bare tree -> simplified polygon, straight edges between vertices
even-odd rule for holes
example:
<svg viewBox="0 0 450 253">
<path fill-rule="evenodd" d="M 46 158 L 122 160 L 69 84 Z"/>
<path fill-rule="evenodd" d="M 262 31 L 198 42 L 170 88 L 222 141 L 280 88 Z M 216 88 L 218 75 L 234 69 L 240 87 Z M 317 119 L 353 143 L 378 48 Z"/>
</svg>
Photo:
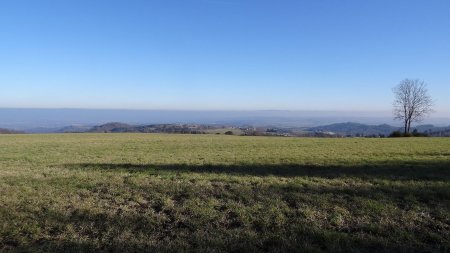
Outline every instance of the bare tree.
<svg viewBox="0 0 450 253">
<path fill-rule="evenodd" d="M 394 111 L 395 119 L 402 120 L 404 124 L 404 134 L 410 133 L 411 123 L 414 122 L 419 122 L 423 120 L 428 114 L 432 112 L 433 101 L 429 95 L 428 92 L 426 83 L 424 81 L 417 79 L 405 79 L 399 83 L 393 90 L 395 96 L 394 107 Z"/>
</svg>

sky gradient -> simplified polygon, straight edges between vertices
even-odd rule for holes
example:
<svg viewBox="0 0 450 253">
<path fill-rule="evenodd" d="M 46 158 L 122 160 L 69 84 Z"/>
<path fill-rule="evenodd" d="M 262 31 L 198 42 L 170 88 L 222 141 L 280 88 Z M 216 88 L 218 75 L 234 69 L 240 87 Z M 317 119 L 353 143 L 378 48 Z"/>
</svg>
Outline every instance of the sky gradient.
<svg viewBox="0 0 450 253">
<path fill-rule="evenodd" d="M 390 111 L 393 99 L 392 88 L 404 78 L 420 78 L 428 83 L 431 96 L 435 99 L 435 109 L 438 116 L 450 116 L 450 1 L 446 0 L 315 1 L 213 0 L 126 0 L 42 0 L 38 1 L 0 0 L 0 108 L 103 108 L 193 110 L 268 110 Z"/>
</svg>

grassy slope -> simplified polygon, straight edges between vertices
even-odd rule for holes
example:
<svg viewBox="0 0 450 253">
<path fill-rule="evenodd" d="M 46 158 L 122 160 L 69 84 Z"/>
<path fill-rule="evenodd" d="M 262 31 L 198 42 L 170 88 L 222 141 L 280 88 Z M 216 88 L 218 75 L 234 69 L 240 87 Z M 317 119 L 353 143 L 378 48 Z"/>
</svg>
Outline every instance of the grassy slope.
<svg viewBox="0 0 450 253">
<path fill-rule="evenodd" d="M 142 250 L 175 251 L 345 251 L 444 251 L 450 249 L 450 139 L 427 138 L 413 139 L 328 139 L 249 137 L 204 135 L 102 134 L 66 134 L 62 135 L 22 135 L 0 136 L 0 250 L 69 251 L 137 251 Z"/>
</svg>

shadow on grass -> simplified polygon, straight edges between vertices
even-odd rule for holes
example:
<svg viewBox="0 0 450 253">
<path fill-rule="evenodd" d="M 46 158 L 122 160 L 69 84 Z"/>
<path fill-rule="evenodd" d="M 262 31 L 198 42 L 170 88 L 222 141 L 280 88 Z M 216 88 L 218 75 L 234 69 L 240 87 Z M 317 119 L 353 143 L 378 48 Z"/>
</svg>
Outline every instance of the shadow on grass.
<svg viewBox="0 0 450 253">
<path fill-rule="evenodd" d="M 40 252 L 281 252 L 447 252 L 449 230 L 447 217 L 449 198 L 448 184 L 430 182 L 421 187 L 412 183 L 359 185 L 313 184 L 308 185 L 270 182 L 266 184 L 249 186 L 238 182 L 213 182 L 209 185 L 184 183 L 176 184 L 163 179 L 164 183 L 136 185 L 126 183 L 115 186 L 100 181 L 79 192 L 75 202 L 62 207 L 26 205 L 19 210 L 12 207 L 7 213 L 12 217 L 3 219 L 11 223 L 11 227 L 24 229 L 0 238 L 0 251 Z M 175 173 L 213 173 L 235 175 L 337 178 L 347 178 L 449 181 L 450 164 L 446 161 L 422 161 L 418 162 L 385 162 L 354 166 L 307 166 L 295 164 L 275 165 L 209 165 L 107 164 L 85 163 L 64 165 L 68 169 L 111 171 L 154 174 Z M 42 236 L 30 237 L 25 236 L 36 232 L 23 224 L 33 223 L 42 230 Z M 95 204 L 78 205 L 78 201 Z M 381 217 L 388 218 L 388 223 Z"/>
<path fill-rule="evenodd" d="M 151 164 L 111 163 L 92 163 L 64 164 L 64 168 L 75 169 L 118 171 L 125 171 L 131 173 L 145 173 L 156 174 L 168 172 L 175 173 L 213 173 L 235 175 L 260 176 L 302 177 L 341 178 L 383 179 L 445 181 L 450 180 L 450 160 L 444 161 L 423 160 L 421 161 L 395 162 L 391 161 L 354 165 L 312 165 L 290 164 L 263 164 L 213 165 L 209 164 L 201 165 L 173 164 Z"/>
<path fill-rule="evenodd" d="M 369 203 L 398 203 L 401 189 L 390 189 L 378 188 L 365 192 L 359 187 L 347 188 L 348 192 L 333 187 L 320 189 L 269 186 L 256 189 L 250 194 L 243 192 L 241 188 L 231 191 L 231 195 L 227 197 L 223 194 L 230 191 L 224 184 L 220 190 L 220 203 L 214 206 L 204 206 L 201 212 L 214 213 L 208 219 L 198 214 L 198 210 L 177 200 L 175 205 L 165 204 L 152 194 L 147 203 L 137 205 L 131 202 L 115 202 L 120 195 L 100 191 L 98 197 L 112 205 L 107 209 L 90 209 L 80 206 L 73 206 L 65 210 L 53 210 L 49 208 L 26 207 L 27 216 L 37 221 L 47 234 L 40 239 L 23 242 L 23 234 L 17 233 L 7 238 L 0 238 L 0 251 L 29 252 L 300 252 L 446 252 L 448 229 L 442 225 L 443 217 L 424 220 L 414 226 L 408 226 L 408 219 L 394 213 L 389 216 L 393 224 L 384 224 L 377 217 L 389 209 L 379 206 L 358 207 L 362 203 L 382 196 L 379 202 Z M 339 227 L 331 221 L 335 215 L 341 215 L 332 209 L 335 204 L 357 207 L 357 211 L 348 209 L 352 214 L 346 217 L 348 222 Z M 219 199 L 199 187 L 189 191 L 189 187 L 181 187 L 181 191 L 188 192 L 187 199 Z M 240 214 L 230 202 L 235 201 L 245 203 L 250 199 L 255 202 L 246 205 L 255 207 L 247 211 L 251 218 Z M 327 216 L 315 221 L 311 221 L 306 207 L 322 209 L 322 213 Z M 430 198 L 448 200 L 437 195 L 439 188 L 433 188 L 423 194 L 422 199 Z M 290 207 L 281 211 L 271 205 L 271 199 L 285 202 Z M 275 220 L 276 215 L 283 215 L 283 220 Z M 240 199 L 239 194 L 248 194 L 245 198 Z M 177 199 L 176 193 L 169 198 Z M 265 209 L 255 208 L 261 204 Z M 336 200 L 336 196 L 342 196 L 341 200 Z M 366 222 L 357 222 L 364 218 Z"/>
</svg>

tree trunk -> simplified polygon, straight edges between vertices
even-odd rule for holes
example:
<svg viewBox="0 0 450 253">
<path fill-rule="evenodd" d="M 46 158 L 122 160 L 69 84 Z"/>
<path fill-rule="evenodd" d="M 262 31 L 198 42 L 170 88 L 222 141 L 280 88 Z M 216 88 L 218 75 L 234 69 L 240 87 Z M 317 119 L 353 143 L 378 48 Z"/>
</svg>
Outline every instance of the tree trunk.
<svg viewBox="0 0 450 253">
<path fill-rule="evenodd" d="M 404 134 L 406 135 L 407 134 L 408 126 L 408 121 L 409 120 L 405 119 L 404 126 Z"/>
</svg>

